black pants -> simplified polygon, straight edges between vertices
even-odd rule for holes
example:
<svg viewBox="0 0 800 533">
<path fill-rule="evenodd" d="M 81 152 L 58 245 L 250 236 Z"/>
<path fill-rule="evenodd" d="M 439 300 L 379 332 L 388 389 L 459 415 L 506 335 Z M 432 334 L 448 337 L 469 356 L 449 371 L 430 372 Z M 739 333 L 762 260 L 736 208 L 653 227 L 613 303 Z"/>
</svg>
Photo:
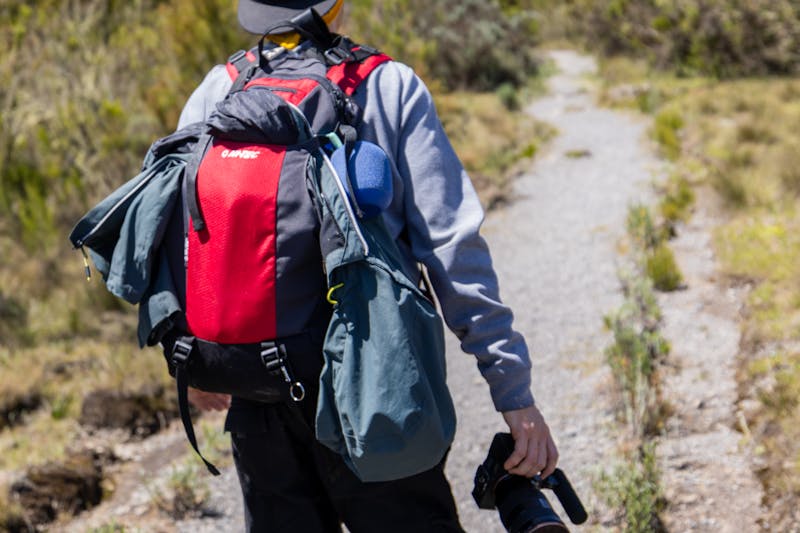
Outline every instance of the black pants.
<svg viewBox="0 0 800 533">
<path fill-rule="evenodd" d="M 307 404 L 305 414 L 299 409 L 282 404 L 252 404 L 234 401 L 226 425 L 231 432 L 234 458 L 244 498 L 246 524 L 248 532 L 267 532 L 318 533 L 341 532 L 340 523 L 344 522 L 351 533 L 395 532 L 462 532 L 449 484 L 444 475 L 444 462 L 430 470 L 411 477 L 391 482 L 365 483 L 359 480 L 338 455 L 316 441 L 313 437 L 310 422 L 312 417 Z"/>
</svg>

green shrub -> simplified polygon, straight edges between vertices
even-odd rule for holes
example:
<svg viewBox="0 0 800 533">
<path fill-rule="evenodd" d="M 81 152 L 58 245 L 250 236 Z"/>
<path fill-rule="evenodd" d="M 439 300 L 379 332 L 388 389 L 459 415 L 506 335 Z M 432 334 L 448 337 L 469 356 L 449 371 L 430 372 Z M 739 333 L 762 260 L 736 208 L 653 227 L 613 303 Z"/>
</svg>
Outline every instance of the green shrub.
<svg viewBox="0 0 800 533">
<path fill-rule="evenodd" d="M 519 109 L 521 105 L 518 89 L 511 83 L 506 82 L 497 87 L 495 91 L 498 98 L 505 108 L 510 111 L 515 111 Z"/>
<path fill-rule="evenodd" d="M 668 108 L 662 110 L 656 114 L 653 126 L 653 137 L 659 145 L 664 155 L 671 160 L 675 160 L 681 155 L 682 147 L 680 132 L 684 126 L 684 122 L 680 112 L 674 109 Z"/>
<path fill-rule="evenodd" d="M 622 396 L 625 418 L 632 436 L 638 439 L 657 431 L 662 422 L 661 415 L 664 411 L 661 407 L 655 366 L 669 354 L 669 343 L 660 335 L 661 312 L 652 289 L 652 282 L 647 278 L 635 274 L 620 276 L 624 298 L 622 306 L 615 312 L 605 316 L 605 325 L 613 334 L 613 342 L 605 351 L 606 358 Z"/>
<path fill-rule="evenodd" d="M 695 195 L 691 186 L 686 178 L 678 176 L 673 176 L 668 182 L 659 206 L 660 214 L 668 224 L 673 224 L 679 221 L 684 221 L 688 218 L 690 209 L 695 200 Z"/>
<path fill-rule="evenodd" d="M 627 220 L 627 231 L 629 236 L 633 239 L 634 245 L 638 247 L 639 251 L 647 251 L 655 248 L 663 241 L 663 235 L 655 223 L 648 207 L 640 204 L 629 206 Z"/>
<path fill-rule="evenodd" d="M 648 277 L 652 280 L 654 287 L 658 290 L 667 292 L 676 290 L 682 286 L 683 277 L 675 261 L 674 255 L 671 249 L 664 242 L 647 254 L 646 263 L 646 272 Z"/>
<path fill-rule="evenodd" d="M 569 33 L 581 35 L 595 50 L 598 46 L 608 55 L 623 54 L 646 58 L 657 67 L 673 69 L 680 74 L 705 74 L 723 78 L 727 77 L 772 74 L 795 74 L 800 72 L 800 3 L 793 0 L 572 0 L 568 2 L 574 27 Z"/>
<path fill-rule="evenodd" d="M 531 49 L 537 41 L 536 19 L 532 10 L 525 8 L 518 2 L 499 2 L 495 0 L 354 0 L 351 4 L 351 13 L 345 29 L 360 41 L 380 47 L 395 57 L 409 64 L 424 75 L 432 77 L 446 89 L 492 90 L 505 83 L 518 86 L 536 73 L 536 63 Z"/>
<path fill-rule="evenodd" d="M 660 477 L 657 464 L 656 443 L 648 443 L 631 452 L 617 465 L 610 471 L 603 472 L 595 483 L 596 491 L 601 494 L 611 507 L 618 509 L 618 517 L 623 523 L 623 531 L 627 533 L 641 533 L 648 532 L 659 533 L 667 531 L 658 515 L 665 507 L 665 503 L 660 485 Z"/>
</svg>

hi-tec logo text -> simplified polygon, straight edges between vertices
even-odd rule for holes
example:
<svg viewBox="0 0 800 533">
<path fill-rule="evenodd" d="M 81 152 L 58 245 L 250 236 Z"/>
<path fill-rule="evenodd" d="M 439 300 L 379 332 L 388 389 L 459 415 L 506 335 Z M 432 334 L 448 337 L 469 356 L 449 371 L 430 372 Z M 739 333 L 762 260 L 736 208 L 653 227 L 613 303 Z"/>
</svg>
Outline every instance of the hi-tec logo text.
<svg viewBox="0 0 800 533">
<path fill-rule="evenodd" d="M 260 151 L 254 150 L 241 149 L 237 149 L 233 150 L 226 149 L 221 152 L 221 157 L 224 158 L 252 159 L 256 159 L 260 155 Z"/>
</svg>

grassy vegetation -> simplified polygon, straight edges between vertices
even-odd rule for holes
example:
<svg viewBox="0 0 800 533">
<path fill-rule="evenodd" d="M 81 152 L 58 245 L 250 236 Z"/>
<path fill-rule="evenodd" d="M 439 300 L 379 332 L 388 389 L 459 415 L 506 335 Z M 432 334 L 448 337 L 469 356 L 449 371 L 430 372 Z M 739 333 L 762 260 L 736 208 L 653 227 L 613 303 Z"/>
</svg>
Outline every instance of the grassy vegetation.
<svg viewBox="0 0 800 533">
<path fill-rule="evenodd" d="M 157 488 L 151 489 L 152 501 L 156 508 L 173 520 L 179 520 L 200 516 L 210 497 L 210 490 L 208 484 L 207 473 L 204 466 L 194 457 L 188 457 L 180 463 L 171 467 L 170 473 L 163 488 Z"/>
<path fill-rule="evenodd" d="M 634 244 L 634 258 L 643 274 L 649 279 L 655 289 L 666 292 L 677 290 L 682 287 L 683 277 L 675 260 L 674 255 L 668 244 L 668 240 L 673 230 L 673 224 L 668 218 L 656 223 L 650 211 L 646 206 L 639 205 L 630 207 L 627 221 L 628 233 Z M 666 195 L 660 204 L 663 212 L 665 204 L 675 204 Z M 688 208 L 685 204 L 679 213 Z"/>
<path fill-rule="evenodd" d="M 626 533 L 659 533 L 666 530 L 659 518 L 659 513 L 664 510 L 665 504 L 660 485 L 660 479 L 655 446 L 652 442 L 632 451 L 627 452 L 626 456 L 610 471 L 603 473 L 595 483 L 595 489 L 606 498 L 607 503 L 613 508 L 618 510 L 618 520 L 624 524 L 622 530 Z"/>
<path fill-rule="evenodd" d="M 517 87 L 524 85 L 537 70 L 537 63 L 532 49 L 538 42 L 538 25 L 533 6 L 534 2 L 509 0 L 351 0 L 347 4 L 350 11 L 346 26 L 347 31 L 360 40 L 380 46 L 389 54 L 410 64 L 426 79 L 435 79 L 437 84 L 447 90 L 460 90 L 491 91 L 505 84 Z"/>
<path fill-rule="evenodd" d="M 149 487 L 152 506 L 171 520 L 179 520 L 201 516 L 207 509 L 211 494 L 210 479 L 208 472 L 193 450 L 187 444 L 187 453 L 179 460 L 172 463 L 167 479 L 160 479 Z M 213 416 L 209 419 L 203 419 L 196 426 L 203 453 L 207 460 L 219 468 L 229 467 L 232 462 L 228 437 L 221 432 L 220 416 Z"/>
<path fill-rule="evenodd" d="M 18 504 L 10 502 L 5 492 L 0 492 L 0 531 L 25 531 L 27 526 L 23 511 Z"/>
<path fill-rule="evenodd" d="M 660 434 L 671 411 L 670 405 L 661 395 L 660 369 L 665 363 L 670 350 L 669 342 L 661 335 L 662 315 L 654 291 L 662 277 L 653 274 L 652 263 L 662 264 L 661 254 L 668 251 L 671 262 L 664 270 L 674 277 L 679 274 L 666 243 L 664 230 L 654 223 L 648 208 L 644 206 L 630 206 L 627 227 L 630 244 L 628 250 L 630 270 L 619 272 L 623 302 L 618 309 L 605 316 L 605 325 L 613 335 L 613 341 L 605 350 L 606 359 L 615 381 L 624 428 L 620 445 L 620 458 L 614 467 L 601 473 L 595 483 L 596 489 L 617 512 L 617 519 L 624 531 L 632 533 L 664 531 L 659 516 L 665 505 L 660 489 L 655 436 Z"/>
<path fill-rule="evenodd" d="M 16 412 L 20 419 L 0 433 L 0 470 L 17 470 L 29 465 L 62 459 L 68 445 L 82 433 L 77 421 L 81 412 L 82 400 L 89 392 L 100 389 L 130 392 L 151 388 L 159 384 L 172 387 L 161 356 L 152 349 L 142 353 L 129 336 L 121 333 L 119 339 L 129 338 L 128 342 L 111 342 L 97 339 L 69 340 L 14 350 L 0 349 L 0 411 Z M 39 399 L 32 409 L 20 409 L 31 397 Z"/>
<path fill-rule="evenodd" d="M 796 428 L 800 427 L 800 407 L 797 400 L 800 389 L 800 367 L 795 344 L 800 332 L 800 202 L 800 78 L 741 79 L 723 82 L 708 78 L 678 78 L 649 69 L 645 64 L 616 59 L 605 62 L 612 81 L 605 93 L 607 103 L 633 107 L 662 118 L 654 137 L 675 162 L 675 169 L 660 208 L 663 218 L 677 222 L 685 218 L 684 206 L 693 203 L 696 189 L 716 192 L 723 222 L 715 231 L 714 248 L 730 283 L 748 285 L 740 369 L 738 375 L 741 402 L 754 402 L 756 407 L 745 410 L 748 435 L 765 466 L 757 471 L 766 490 L 772 527 L 780 528 L 800 503 L 800 442 Z"/>
<path fill-rule="evenodd" d="M 660 395 L 657 367 L 663 363 L 669 351 L 669 343 L 660 335 L 661 315 L 650 280 L 641 271 L 630 274 L 621 274 L 620 278 L 624 299 L 622 306 L 615 312 L 605 316 L 606 327 L 613 333 L 614 341 L 606 350 L 606 358 L 621 394 L 625 421 L 631 436 L 636 440 L 658 433 L 663 425 L 662 402 Z"/>
<path fill-rule="evenodd" d="M 521 162 L 534 157 L 542 145 L 548 141 L 555 133 L 551 126 L 520 113 L 516 113 L 504 106 L 501 98 L 495 93 L 474 93 L 456 92 L 437 95 L 437 106 L 444 126 L 455 149 L 469 173 L 485 205 L 490 208 L 506 200 L 513 175 Z"/>
<path fill-rule="evenodd" d="M 680 76 L 708 75 L 720 78 L 772 74 L 798 74 L 800 70 L 800 6 L 792 0 L 566 0 L 550 12 L 556 17 L 555 25 L 566 36 L 606 55 L 625 55 L 645 59 L 657 68 L 673 71 Z M 552 2 L 545 0 L 541 4 L 550 7 Z"/>
</svg>

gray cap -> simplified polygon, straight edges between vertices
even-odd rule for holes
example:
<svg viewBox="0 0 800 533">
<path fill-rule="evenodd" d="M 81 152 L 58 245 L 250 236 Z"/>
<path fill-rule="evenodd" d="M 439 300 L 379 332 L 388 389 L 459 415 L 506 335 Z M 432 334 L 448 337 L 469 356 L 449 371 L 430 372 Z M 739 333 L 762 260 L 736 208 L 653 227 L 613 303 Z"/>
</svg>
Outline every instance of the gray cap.
<svg viewBox="0 0 800 533">
<path fill-rule="evenodd" d="M 320 15 L 324 15 L 335 5 L 337 0 L 281 0 L 239 0 L 238 9 L 238 17 L 240 25 L 248 32 L 260 35 L 283 21 L 287 21 L 309 8 L 314 7 Z M 282 28 L 283 32 L 289 28 Z"/>
</svg>

